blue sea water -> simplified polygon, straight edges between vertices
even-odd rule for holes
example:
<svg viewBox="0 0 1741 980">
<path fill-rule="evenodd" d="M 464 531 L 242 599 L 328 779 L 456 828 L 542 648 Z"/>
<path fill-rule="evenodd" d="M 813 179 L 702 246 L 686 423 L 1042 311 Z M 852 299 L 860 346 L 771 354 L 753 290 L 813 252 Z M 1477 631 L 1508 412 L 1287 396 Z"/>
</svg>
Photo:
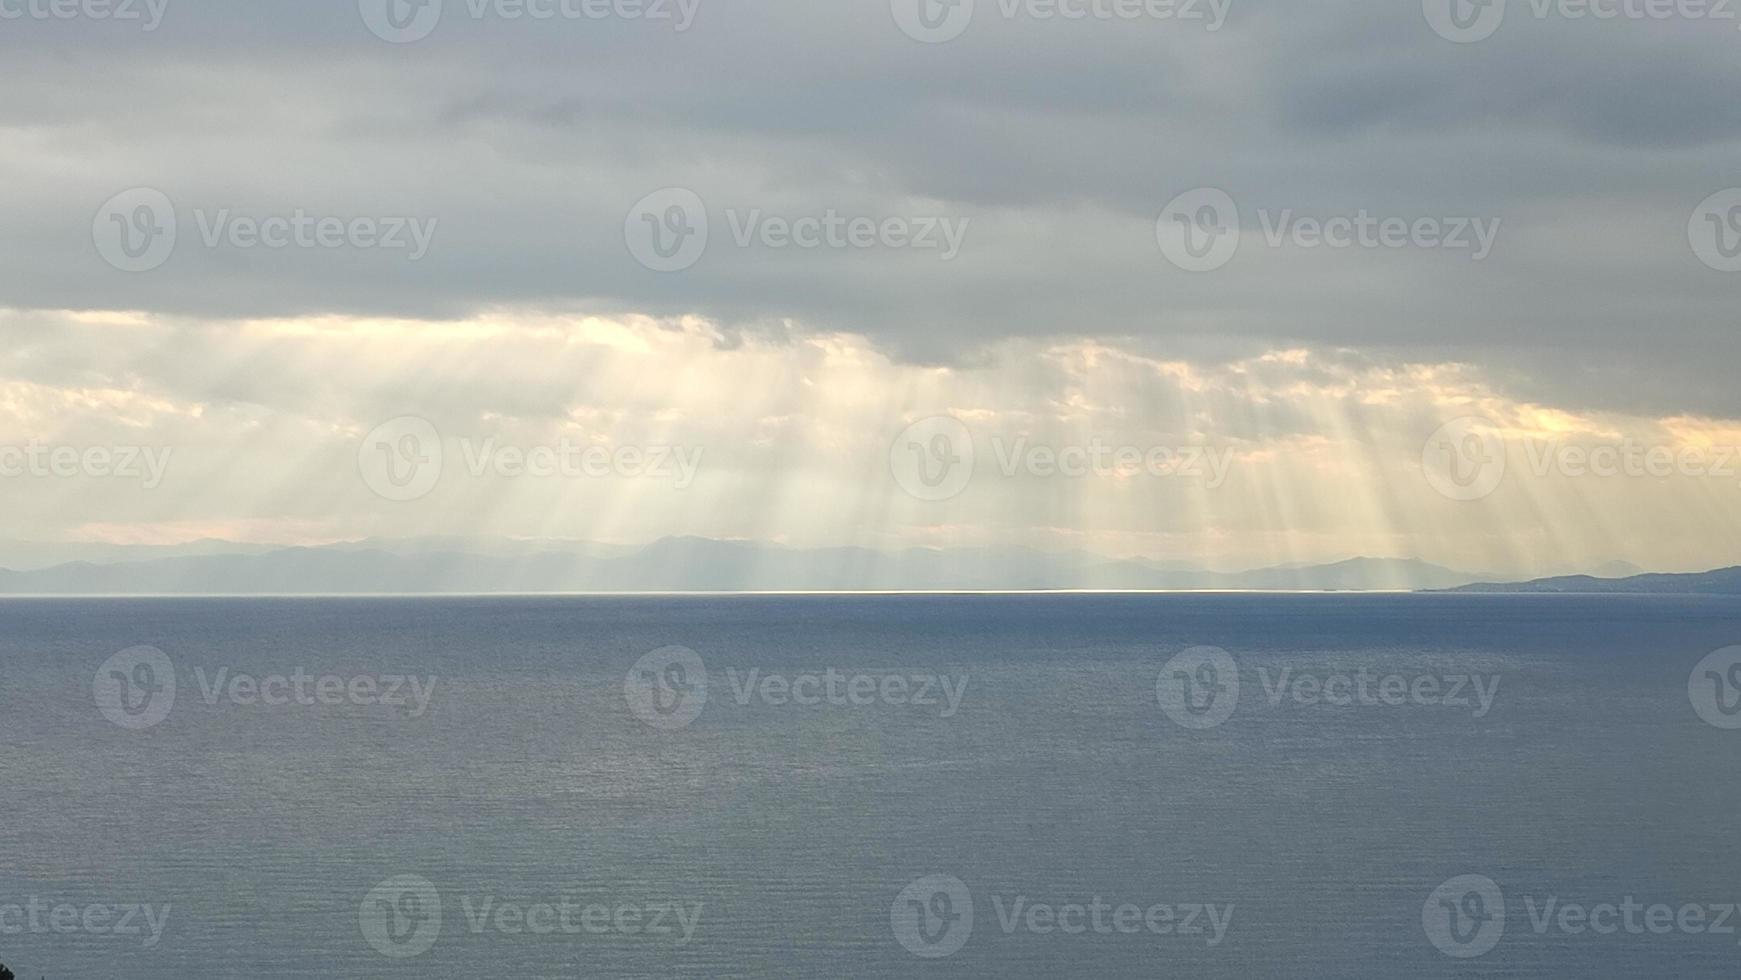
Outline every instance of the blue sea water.
<svg viewBox="0 0 1741 980">
<path fill-rule="evenodd" d="M 1700 716 L 1704 658 L 1741 640 L 1741 603 L 1720 598 L 1418 595 L 1047 595 L 51 600 L 0 601 L 0 959 L 25 978 L 760 977 L 1730 977 L 1741 968 L 1741 921 L 1721 909 L 1741 902 L 1741 735 Z M 369 703 L 402 676 L 431 681 L 425 706 Z M 140 934 L 113 934 L 133 906 Z"/>
</svg>

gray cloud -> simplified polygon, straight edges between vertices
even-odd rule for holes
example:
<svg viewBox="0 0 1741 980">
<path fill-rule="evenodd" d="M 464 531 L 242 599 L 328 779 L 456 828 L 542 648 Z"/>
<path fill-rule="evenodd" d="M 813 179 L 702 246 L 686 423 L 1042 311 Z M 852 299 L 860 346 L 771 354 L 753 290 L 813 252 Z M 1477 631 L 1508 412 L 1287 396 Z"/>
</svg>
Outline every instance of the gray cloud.
<svg viewBox="0 0 1741 980">
<path fill-rule="evenodd" d="M 1493 39 L 1461 46 L 1434 36 L 1417 5 L 1238 1 L 1220 32 L 1181 22 L 1004 21 L 986 0 L 961 39 L 927 46 L 901 34 L 885 3 L 703 2 L 689 31 L 643 21 L 472 21 L 454 0 L 428 40 L 392 46 L 369 34 L 355 4 L 171 0 L 162 26 L 149 34 L 117 23 L 10 21 L 0 33 L 0 184 L 16 190 L 0 200 L 0 305 L 16 308 L 133 309 L 216 318 L 329 314 L 447 318 L 505 306 L 707 316 L 736 331 L 856 331 L 903 358 L 957 362 L 1008 336 L 1108 336 L 1163 355 L 1229 359 L 1271 346 L 1354 347 L 1375 360 L 1469 360 L 1517 397 L 1577 408 L 1741 416 L 1741 399 L 1723 369 L 1741 353 L 1741 279 L 1702 266 L 1685 240 L 1688 216 L 1710 192 L 1741 183 L 1740 34 L 1733 23 L 1538 22 L 1518 3 Z M 1503 220 L 1493 255 L 1482 263 L 1434 249 L 1314 251 L 1265 245 L 1258 212 L 1324 218 L 1363 209 L 1384 217 L 1469 216 Z M 846 215 L 943 217 L 970 222 L 959 258 L 914 251 L 737 248 L 726 211 L 800 217 L 832 208 Z M 196 215 L 283 215 L 295 209 L 343 218 L 397 216 L 438 222 L 429 255 L 415 262 L 390 250 L 204 247 Z M 1242 209 L 1244 240 L 1232 264 L 1208 274 L 1170 266 L 1155 243 L 1155 215 L 1176 194 L 1202 185 L 1226 189 Z M 181 240 L 161 269 L 129 275 L 107 266 L 91 242 L 91 217 L 112 194 L 138 185 L 162 189 L 176 205 Z M 708 204 L 712 241 L 692 269 L 661 275 L 639 266 L 624 245 L 624 215 L 645 193 L 667 185 L 691 188 Z M 137 370 L 173 371 L 170 352 L 154 352 Z M 234 377 L 236 389 L 273 383 L 262 369 Z"/>
</svg>

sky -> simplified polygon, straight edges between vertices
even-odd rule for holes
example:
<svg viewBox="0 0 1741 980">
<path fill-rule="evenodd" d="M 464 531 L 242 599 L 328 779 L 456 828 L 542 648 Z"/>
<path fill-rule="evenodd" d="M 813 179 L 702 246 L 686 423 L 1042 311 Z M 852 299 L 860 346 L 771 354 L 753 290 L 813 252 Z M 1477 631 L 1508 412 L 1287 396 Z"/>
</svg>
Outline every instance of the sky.
<svg viewBox="0 0 1741 980">
<path fill-rule="evenodd" d="M 0 540 L 166 544 L 205 538 L 291 544 L 445 533 L 636 544 L 679 533 L 807 546 L 1022 545 L 1243 567 L 1364 555 L 1417 557 L 1469 570 L 1543 574 L 1625 560 L 1651 570 L 1691 570 L 1741 561 L 1741 391 L 1732 382 L 1741 324 L 1741 6 L 1715 0 L 1432 0 L 1367 3 L 1284 0 L 539 0 L 0 0 Z"/>
</svg>

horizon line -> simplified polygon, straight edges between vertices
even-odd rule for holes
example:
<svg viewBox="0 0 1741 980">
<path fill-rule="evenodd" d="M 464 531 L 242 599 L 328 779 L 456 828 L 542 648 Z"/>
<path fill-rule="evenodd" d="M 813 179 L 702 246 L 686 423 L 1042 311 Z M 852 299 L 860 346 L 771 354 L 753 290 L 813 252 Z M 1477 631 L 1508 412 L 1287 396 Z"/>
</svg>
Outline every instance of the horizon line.
<svg viewBox="0 0 1741 980">
<path fill-rule="evenodd" d="M 1580 596 L 1605 597 L 1722 596 L 1703 592 L 1651 592 L 1519 591 L 1515 590 L 1471 591 L 1467 585 L 1444 589 L 966 589 L 910 590 L 693 590 L 477 592 L 270 592 L 248 593 L 0 593 L 0 600 L 87 599 L 426 599 L 457 598 L 637 598 L 828 597 L 977 596 L 1065 596 L 1276 595 L 1323 596 L 1388 595 Z"/>
</svg>

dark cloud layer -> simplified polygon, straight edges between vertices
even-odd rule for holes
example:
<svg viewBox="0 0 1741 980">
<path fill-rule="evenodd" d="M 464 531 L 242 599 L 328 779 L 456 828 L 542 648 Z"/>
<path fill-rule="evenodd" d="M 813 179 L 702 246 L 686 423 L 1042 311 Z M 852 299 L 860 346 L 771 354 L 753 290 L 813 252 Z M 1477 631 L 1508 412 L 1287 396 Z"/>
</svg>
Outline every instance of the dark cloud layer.
<svg viewBox="0 0 1741 980">
<path fill-rule="evenodd" d="M 170 0 L 157 30 L 89 19 L 0 21 L 0 305 L 22 308 L 135 309 L 215 318 L 330 313 L 444 318 L 502 306 L 702 315 L 749 330 L 794 321 L 803 329 L 859 331 L 902 357 L 952 361 L 1006 336 L 1116 336 L 1157 352 L 1228 356 L 1270 346 L 1357 347 L 1378 359 L 1470 360 L 1519 396 L 1577 408 L 1741 416 L 1741 399 L 1724 370 L 1741 351 L 1741 275 L 1708 268 L 1688 245 L 1688 219 L 1709 194 L 1741 183 L 1741 35 L 1734 22 L 1539 21 L 1519 2 L 1492 39 L 1457 45 L 1434 35 L 1419 5 L 1235 0 L 1220 31 L 1189 22 L 1002 19 L 996 0 L 979 0 L 973 23 L 956 41 L 924 45 L 898 30 L 887 3 L 702 0 L 688 31 L 642 20 L 471 20 L 465 0 L 450 0 L 428 39 L 391 45 L 369 33 L 354 1 Z M 414 218 L 437 222 L 428 255 L 415 262 L 391 250 L 204 247 L 199 217 L 283 215 L 299 208 L 318 215 Z M 1265 243 L 1263 217 L 1348 215 L 1363 209 L 1380 216 L 1500 219 L 1500 232 L 1487 259 L 1431 248 L 1320 250 Z M 959 257 L 901 248 L 800 250 L 735 245 L 729 215 L 817 216 L 826 213 L 967 220 Z M 1242 247 L 1225 268 L 1191 274 L 1169 263 L 1155 242 L 1155 216 L 1176 194 L 1205 185 L 1226 190 L 1241 208 Z M 115 193 L 139 186 L 161 189 L 176 206 L 180 239 L 170 260 L 148 273 L 116 271 L 92 244 L 92 215 Z M 646 193 L 666 186 L 690 188 L 706 203 L 711 226 L 707 253 L 681 273 L 644 269 L 625 246 L 624 216 Z"/>
</svg>

